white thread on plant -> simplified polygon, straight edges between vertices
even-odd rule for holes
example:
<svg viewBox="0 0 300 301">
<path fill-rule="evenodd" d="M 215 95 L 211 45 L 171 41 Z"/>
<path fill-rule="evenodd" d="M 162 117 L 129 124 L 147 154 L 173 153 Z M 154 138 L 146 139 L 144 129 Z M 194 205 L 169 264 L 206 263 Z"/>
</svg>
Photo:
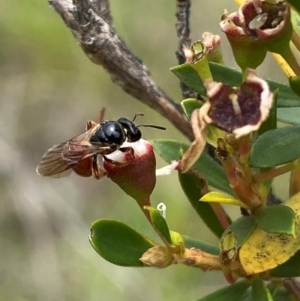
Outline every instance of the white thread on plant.
<svg viewBox="0 0 300 301">
<path fill-rule="evenodd" d="M 157 205 L 157 209 L 164 218 L 166 219 L 166 213 L 167 209 L 166 205 L 162 202 Z"/>
<path fill-rule="evenodd" d="M 172 161 L 172 163 L 171 164 L 164 167 L 156 170 L 156 176 L 160 176 L 169 175 L 175 170 L 176 170 L 177 167 L 178 169 L 179 162 L 177 161 Z"/>
</svg>

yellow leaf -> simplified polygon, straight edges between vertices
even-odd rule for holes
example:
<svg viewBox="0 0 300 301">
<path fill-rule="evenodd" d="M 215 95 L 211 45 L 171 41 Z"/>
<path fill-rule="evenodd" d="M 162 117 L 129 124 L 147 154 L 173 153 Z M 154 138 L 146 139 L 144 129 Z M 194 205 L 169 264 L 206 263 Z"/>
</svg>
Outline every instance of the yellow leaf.
<svg viewBox="0 0 300 301">
<path fill-rule="evenodd" d="M 231 197 L 224 193 L 220 192 L 213 191 L 206 194 L 200 199 L 200 201 L 212 203 L 222 203 L 227 204 L 234 205 L 248 209 L 249 209 L 246 205 L 237 199 Z"/>
<path fill-rule="evenodd" d="M 295 237 L 284 234 L 268 233 L 258 228 L 256 228 L 246 242 L 242 246 L 239 253 L 240 261 L 247 274 L 254 274 L 269 270 L 278 266 L 286 261 L 300 249 L 300 192 L 283 204 L 294 210 L 295 214 Z"/>
</svg>

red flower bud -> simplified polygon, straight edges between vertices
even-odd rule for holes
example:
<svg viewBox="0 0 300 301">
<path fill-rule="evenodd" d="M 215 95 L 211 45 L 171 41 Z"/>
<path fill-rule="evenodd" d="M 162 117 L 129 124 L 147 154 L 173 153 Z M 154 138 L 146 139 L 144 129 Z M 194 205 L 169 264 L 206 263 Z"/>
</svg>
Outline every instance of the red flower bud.
<svg viewBox="0 0 300 301">
<path fill-rule="evenodd" d="M 220 36 L 216 35 L 211 34 L 213 33 L 208 32 L 204 32 L 202 36 L 203 44 L 205 47 L 206 48 L 208 61 L 211 61 L 220 64 L 224 64 L 220 43 L 221 39 Z"/>
<path fill-rule="evenodd" d="M 289 43 L 292 35 L 292 26 L 290 18 L 290 8 L 285 2 L 271 3 L 267 1 L 257 0 L 253 0 L 247 2 L 239 8 L 239 17 L 240 21 L 243 25 L 247 35 L 262 42 L 268 51 L 284 54 L 289 47 Z"/>
<path fill-rule="evenodd" d="M 140 259 L 140 261 L 142 261 L 144 265 L 152 267 L 160 268 L 164 268 L 170 265 L 174 262 L 174 259 L 167 247 L 160 246 L 156 246 L 149 249 L 144 253 Z"/>
<path fill-rule="evenodd" d="M 104 157 L 103 167 L 107 172 L 107 177 L 117 184 L 122 190 L 137 201 L 140 206 L 149 205 L 149 198 L 155 186 L 156 180 L 155 169 L 156 171 L 156 161 L 152 145 L 148 142 L 142 139 L 134 143 L 124 143 L 119 151 L 117 151 Z"/>
<path fill-rule="evenodd" d="M 220 26 L 222 30 L 226 35 L 229 42 L 230 42 L 233 53 L 236 61 L 242 70 L 244 70 L 247 68 L 251 68 L 255 69 L 262 63 L 265 58 L 267 51 L 265 47 L 259 40 L 251 38 L 247 34 L 244 30 L 243 26 L 240 21 L 238 12 L 236 12 L 229 15 L 225 11 L 221 18 Z"/>
<path fill-rule="evenodd" d="M 284 2 L 274 3 L 270 3 L 266 1 L 258 0 L 250 0 L 240 7 L 239 11 L 229 15 L 225 12 L 222 16 L 220 26 L 225 33 L 230 43 L 237 63 L 244 70 L 249 67 L 254 69 L 262 63 L 265 57 L 267 51 L 278 53 L 285 57 L 289 54 L 289 44 L 292 34 L 292 26 L 290 18 L 290 7 Z"/>
</svg>

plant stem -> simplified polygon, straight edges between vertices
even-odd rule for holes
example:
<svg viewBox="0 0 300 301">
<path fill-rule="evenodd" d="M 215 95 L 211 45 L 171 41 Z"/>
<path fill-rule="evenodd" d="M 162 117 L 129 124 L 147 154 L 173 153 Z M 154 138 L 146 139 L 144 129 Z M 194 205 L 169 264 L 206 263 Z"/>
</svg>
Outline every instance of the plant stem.
<svg viewBox="0 0 300 301">
<path fill-rule="evenodd" d="M 151 206 L 151 203 L 149 198 L 147 199 L 142 202 L 137 202 L 137 203 L 147 219 L 150 223 L 152 226 L 152 221 L 151 219 L 149 210 L 147 210 L 143 207 L 147 206 Z"/>
<path fill-rule="evenodd" d="M 226 213 L 221 205 L 222 204 L 210 203 L 210 205 L 222 227 L 224 230 L 228 228 L 230 224 L 230 221 L 229 223 L 227 215 Z"/>
<path fill-rule="evenodd" d="M 291 171 L 295 169 L 300 167 L 300 159 L 298 159 L 294 161 L 286 164 L 279 167 L 262 173 L 256 174 L 254 176 L 254 180 L 258 182 L 264 181 L 275 178 L 276 177 L 283 174 Z"/>
<path fill-rule="evenodd" d="M 190 49 L 191 42 L 190 31 L 190 24 L 189 20 L 190 18 L 190 14 L 191 0 L 177 0 L 177 8 L 176 17 L 177 19 L 176 28 L 178 40 L 178 49 L 176 52 L 177 59 L 179 64 L 182 64 L 186 62 L 186 57 L 185 53 L 186 49 Z M 182 93 L 183 98 L 195 98 L 197 93 L 182 82 L 180 82 L 180 86 Z"/>
<path fill-rule="evenodd" d="M 210 254 L 202 251 L 198 249 L 185 249 L 185 252 L 183 256 L 177 260 L 177 264 L 178 263 L 184 264 L 188 266 L 198 267 L 205 271 L 218 270 L 222 270 L 222 266 L 219 259 L 219 256 Z"/>
</svg>

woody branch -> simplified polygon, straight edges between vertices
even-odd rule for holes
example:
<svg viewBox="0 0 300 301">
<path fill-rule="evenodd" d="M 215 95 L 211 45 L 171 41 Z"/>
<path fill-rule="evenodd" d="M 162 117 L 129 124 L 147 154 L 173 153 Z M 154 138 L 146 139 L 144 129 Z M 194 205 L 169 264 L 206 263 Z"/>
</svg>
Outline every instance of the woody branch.
<svg viewBox="0 0 300 301">
<path fill-rule="evenodd" d="M 111 76 L 113 82 L 120 86 L 126 92 L 138 100 L 152 108 L 170 121 L 179 131 L 192 140 L 193 136 L 190 124 L 187 120 L 182 111 L 180 105 L 174 102 L 153 80 L 150 76 L 147 68 L 143 62 L 132 53 L 116 32 L 112 24 L 112 19 L 110 14 L 108 1 L 104 0 L 48 0 L 49 3 L 61 17 L 66 25 L 70 30 L 89 59 L 94 63 L 103 66 Z"/>
</svg>

